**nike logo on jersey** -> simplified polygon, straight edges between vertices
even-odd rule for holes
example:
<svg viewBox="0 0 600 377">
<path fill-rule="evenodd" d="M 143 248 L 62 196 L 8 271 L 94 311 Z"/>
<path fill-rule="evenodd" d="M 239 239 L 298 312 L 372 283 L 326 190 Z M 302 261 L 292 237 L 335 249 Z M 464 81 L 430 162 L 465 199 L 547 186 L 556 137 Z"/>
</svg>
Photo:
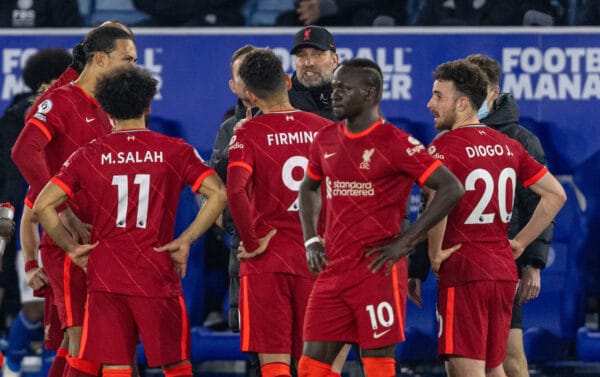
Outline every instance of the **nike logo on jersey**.
<svg viewBox="0 0 600 377">
<path fill-rule="evenodd" d="M 382 332 L 378 333 L 374 331 L 373 333 L 373 337 L 374 339 L 378 339 L 385 335 L 386 334 L 390 331 L 391 331 L 391 329 L 387 329 L 389 330 L 386 330 Z"/>
<path fill-rule="evenodd" d="M 86 117 L 85 119 L 87 123 L 89 123 L 95 120 L 95 118 L 88 118 Z"/>
<path fill-rule="evenodd" d="M 335 155 L 337 153 L 335 152 L 331 153 L 326 153 L 324 154 L 324 158 L 327 159 Z"/>
</svg>

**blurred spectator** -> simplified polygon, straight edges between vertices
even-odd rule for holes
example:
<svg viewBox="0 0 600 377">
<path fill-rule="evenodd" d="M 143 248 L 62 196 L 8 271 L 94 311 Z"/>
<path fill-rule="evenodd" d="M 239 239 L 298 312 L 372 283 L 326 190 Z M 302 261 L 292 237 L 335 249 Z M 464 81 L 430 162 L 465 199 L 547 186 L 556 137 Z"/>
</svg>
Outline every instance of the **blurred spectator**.
<svg viewBox="0 0 600 377">
<path fill-rule="evenodd" d="M 441 26 L 499 26 L 516 25 L 539 26 L 562 25 L 567 23 L 566 11 L 569 0 L 505 0 L 501 1 L 485 0 L 426 0 L 416 21 L 416 25 Z"/>
<path fill-rule="evenodd" d="M 576 25 L 600 25 L 600 1 L 596 0 L 583 0 L 582 4 L 579 7 L 576 18 Z"/>
<path fill-rule="evenodd" d="M 0 27 L 77 27 L 83 25 L 82 17 L 79 11 L 77 0 L 2 0 L 0 3 Z"/>
<path fill-rule="evenodd" d="M 406 4 L 406 0 L 301 0 L 296 2 L 296 9 L 294 10 L 282 13 L 277 19 L 276 24 L 282 26 L 297 26 L 315 24 L 320 25 L 343 26 L 385 26 L 404 25 L 407 23 Z"/>
<path fill-rule="evenodd" d="M 241 8 L 245 0 L 134 0 L 134 7 L 149 14 L 152 18 L 137 23 L 136 26 L 240 26 L 244 25 L 244 19 L 241 12 Z"/>
<path fill-rule="evenodd" d="M 295 10 L 295 4 L 294 0 L 247 0 L 243 8 L 244 15 L 246 19 L 245 25 L 250 26 L 271 26 L 275 25 L 276 20 L 279 15 L 285 12 Z"/>
</svg>

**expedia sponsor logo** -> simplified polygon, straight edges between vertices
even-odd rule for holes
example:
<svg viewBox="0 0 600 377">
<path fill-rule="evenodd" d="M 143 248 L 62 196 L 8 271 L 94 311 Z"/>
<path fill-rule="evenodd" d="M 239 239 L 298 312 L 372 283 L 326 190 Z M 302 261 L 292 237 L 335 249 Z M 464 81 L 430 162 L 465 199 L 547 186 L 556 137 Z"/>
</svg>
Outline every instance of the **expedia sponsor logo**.
<svg viewBox="0 0 600 377">
<path fill-rule="evenodd" d="M 593 98 L 600 99 L 600 48 L 596 47 L 587 48 L 581 47 L 552 47 L 545 49 L 534 47 L 507 47 L 502 50 L 502 63 L 504 78 L 502 85 L 503 91 L 512 93 L 516 99 L 537 100 L 547 99 L 554 100 L 588 100 Z"/>
<path fill-rule="evenodd" d="M 409 136 L 407 140 L 411 144 L 415 146 L 411 148 L 407 148 L 406 151 L 409 156 L 411 156 L 425 149 L 425 148 L 421 143 L 420 141 L 415 138 L 411 136 Z"/>
<path fill-rule="evenodd" d="M 231 138 L 229 146 L 229 150 L 242 149 L 244 148 L 244 144 L 241 143 L 237 141 L 236 135 L 235 135 Z"/>
<path fill-rule="evenodd" d="M 326 184 L 326 195 L 327 199 L 331 199 L 334 197 L 371 197 L 375 195 L 375 190 L 372 182 L 343 181 L 333 181 L 327 176 L 325 180 Z"/>
</svg>

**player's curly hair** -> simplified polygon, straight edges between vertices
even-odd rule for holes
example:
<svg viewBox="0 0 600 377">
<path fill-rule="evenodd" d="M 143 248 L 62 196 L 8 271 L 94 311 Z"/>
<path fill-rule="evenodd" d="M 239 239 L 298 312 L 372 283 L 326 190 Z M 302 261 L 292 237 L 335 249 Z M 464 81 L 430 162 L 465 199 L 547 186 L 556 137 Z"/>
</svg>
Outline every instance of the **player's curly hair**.
<svg viewBox="0 0 600 377">
<path fill-rule="evenodd" d="M 115 119 L 121 120 L 134 119 L 141 117 L 149 106 L 152 99 L 156 95 L 158 81 L 153 77 L 149 71 L 135 66 L 126 66 L 113 69 L 108 73 L 99 78 L 95 86 L 95 97 L 105 112 Z"/>
<path fill-rule="evenodd" d="M 249 52 L 244 59 L 239 70 L 239 75 L 248 89 L 258 97 L 262 99 L 270 98 L 275 95 L 287 90 L 284 71 L 280 60 L 271 49 L 258 48 Z"/>
<path fill-rule="evenodd" d="M 371 60 L 363 58 L 356 58 L 347 60 L 341 62 L 338 68 L 344 67 L 351 68 L 360 69 L 363 74 L 361 76 L 367 86 L 373 87 L 376 89 L 377 95 L 378 100 L 381 100 L 383 84 L 383 75 L 381 69 L 378 64 Z"/>
<path fill-rule="evenodd" d="M 487 96 L 487 88 L 488 80 L 484 72 L 477 66 L 467 62 L 463 59 L 444 63 L 438 66 L 434 72 L 434 80 L 445 81 L 449 81 L 453 82 L 458 92 L 467 97 L 475 110 L 479 109 Z"/>
<path fill-rule="evenodd" d="M 39 51 L 28 59 L 22 72 L 23 82 L 36 93 L 42 84 L 47 83 L 58 78 L 71 62 L 72 58 L 71 54 L 65 50 L 60 48 L 47 48 Z"/>
</svg>

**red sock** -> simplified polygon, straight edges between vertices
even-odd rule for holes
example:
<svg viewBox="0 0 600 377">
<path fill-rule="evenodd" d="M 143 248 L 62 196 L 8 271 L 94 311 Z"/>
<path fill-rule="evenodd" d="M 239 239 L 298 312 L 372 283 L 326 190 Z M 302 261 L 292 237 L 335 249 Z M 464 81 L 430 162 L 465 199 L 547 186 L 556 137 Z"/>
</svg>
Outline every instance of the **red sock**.
<svg viewBox="0 0 600 377">
<path fill-rule="evenodd" d="M 96 377 L 100 374 L 101 366 L 99 363 L 67 355 L 67 361 L 68 365 L 65 369 L 64 377 Z"/>
<path fill-rule="evenodd" d="M 68 354 L 68 350 L 62 347 L 57 350 L 57 352 L 48 374 L 48 377 L 59 377 L 63 376 L 64 372 L 67 362 L 66 357 Z"/>
<path fill-rule="evenodd" d="M 362 360 L 364 365 L 366 377 L 396 377 L 395 362 L 395 358 L 370 357 L 364 357 Z"/>
<path fill-rule="evenodd" d="M 132 368 L 113 369 L 109 368 L 103 368 L 102 371 L 102 376 L 105 377 L 131 377 L 132 375 Z"/>
<path fill-rule="evenodd" d="M 182 364 L 180 364 L 168 368 L 163 370 L 165 377 L 192 377 L 192 367 L 191 362 L 187 361 Z"/>
<path fill-rule="evenodd" d="M 302 355 L 299 362 L 298 367 L 298 373 L 299 377 L 329 377 L 333 373 L 331 369 L 331 365 L 327 364 L 304 355 Z"/>
<path fill-rule="evenodd" d="M 261 373 L 262 377 L 291 377 L 290 368 L 289 364 L 281 362 L 275 362 L 273 363 L 269 363 L 261 366 Z"/>
</svg>

